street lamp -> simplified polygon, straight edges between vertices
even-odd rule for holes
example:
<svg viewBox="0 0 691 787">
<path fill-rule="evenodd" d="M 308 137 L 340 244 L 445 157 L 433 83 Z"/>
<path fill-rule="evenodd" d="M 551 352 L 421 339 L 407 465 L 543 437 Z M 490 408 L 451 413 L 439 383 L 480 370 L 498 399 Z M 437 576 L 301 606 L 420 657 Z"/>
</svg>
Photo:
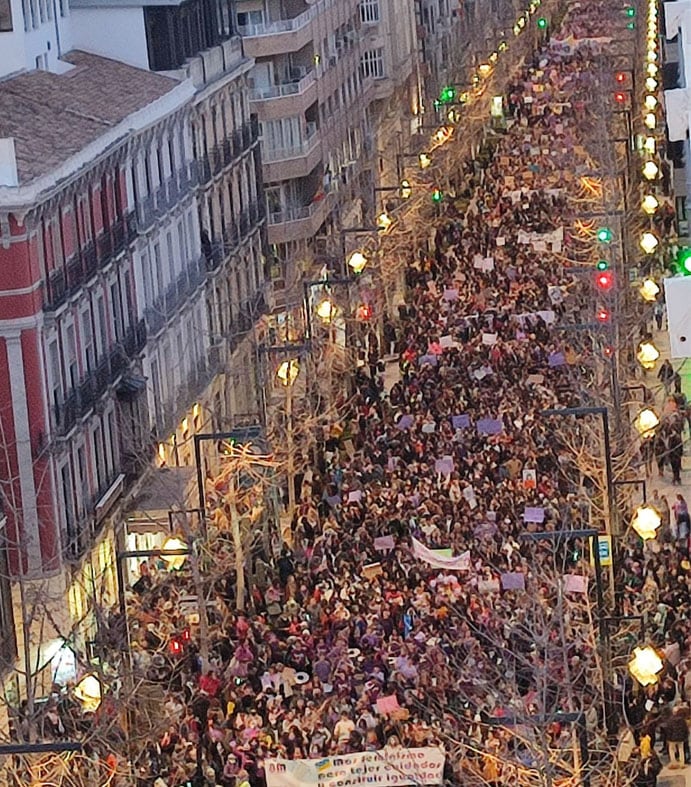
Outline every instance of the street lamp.
<svg viewBox="0 0 691 787">
<path fill-rule="evenodd" d="M 377 226 L 385 232 L 393 223 L 393 219 L 389 216 L 387 212 L 382 212 L 377 219 Z"/>
<path fill-rule="evenodd" d="M 645 179 L 649 180 L 653 180 L 657 177 L 659 173 L 659 169 L 655 162 L 651 160 L 646 161 L 642 169 L 642 174 Z"/>
<path fill-rule="evenodd" d="M 316 315 L 326 324 L 330 324 L 335 314 L 336 308 L 333 302 L 329 298 L 325 298 L 316 306 Z"/>
<path fill-rule="evenodd" d="M 656 346 L 650 341 L 644 341 L 639 344 L 638 350 L 636 355 L 637 359 L 643 368 L 647 370 L 653 369 L 657 360 L 659 359 L 660 353 Z"/>
<path fill-rule="evenodd" d="M 659 202 L 656 197 L 652 194 L 646 194 L 641 203 L 641 210 L 648 215 L 653 215 L 659 207 Z"/>
<path fill-rule="evenodd" d="M 181 570 L 185 562 L 186 558 L 186 554 L 164 554 L 167 552 L 179 552 L 182 550 L 187 550 L 188 546 L 183 540 L 176 536 L 172 536 L 167 539 L 163 545 L 160 557 L 166 563 L 168 572 Z"/>
<path fill-rule="evenodd" d="M 644 101 L 644 105 L 647 110 L 652 111 L 657 107 L 658 102 L 655 96 L 651 94 L 646 94 Z"/>
<path fill-rule="evenodd" d="M 649 408 L 644 408 L 638 415 L 634 421 L 634 425 L 641 438 L 646 439 L 653 437 L 655 430 L 660 425 L 660 421 L 655 411 Z"/>
<path fill-rule="evenodd" d="M 644 504 L 636 508 L 631 524 L 632 527 L 643 541 L 655 539 L 657 530 L 661 523 L 661 517 L 659 512 L 652 506 Z"/>
<path fill-rule="evenodd" d="M 298 359 L 293 358 L 280 363 L 276 373 L 279 380 L 286 388 L 286 399 L 285 406 L 287 425 L 287 463 L 288 497 L 288 522 L 291 523 L 295 509 L 296 502 L 295 487 L 294 448 L 293 419 L 293 385 L 299 375 L 300 367 Z"/>
<path fill-rule="evenodd" d="M 348 264 L 354 274 L 358 275 L 362 273 L 368 262 L 367 258 L 361 251 L 354 251 L 351 255 L 348 261 Z"/>
<path fill-rule="evenodd" d="M 630 673 L 638 682 L 642 686 L 652 685 L 658 682 L 658 676 L 663 668 L 663 664 L 662 660 L 655 649 L 649 646 L 635 648 L 631 659 L 628 664 L 628 668 Z"/>
<path fill-rule="evenodd" d="M 652 254 L 659 244 L 659 242 L 655 234 L 651 232 L 644 232 L 641 237 L 640 241 L 640 245 L 643 250 L 647 254 Z"/>
<path fill-rule="evenodd" d="M 74 695 L 80 702 L 84 710 L 88 712 L 95 712 L 100 707 L 102 696 L 102 690 L 100 681 L 94 674 L 90 673 L 83 677 L 74 690 Z"/>
<path fill-rule="evenodd" d="M 431 158 L 428 154 L 423 152 L 419 154 L 418 159 L 418 163 L 421 170 L 427 169 L 430 166 L 432 162 Z"/>
<path fill-rule="evenodd" d="M 655 113 L 650 112 L 645 114 L 644 119 L 644 123 L 646 127 L 651 130 L 655 130 L 657 123 L 657 119 Z"/>
</svg>

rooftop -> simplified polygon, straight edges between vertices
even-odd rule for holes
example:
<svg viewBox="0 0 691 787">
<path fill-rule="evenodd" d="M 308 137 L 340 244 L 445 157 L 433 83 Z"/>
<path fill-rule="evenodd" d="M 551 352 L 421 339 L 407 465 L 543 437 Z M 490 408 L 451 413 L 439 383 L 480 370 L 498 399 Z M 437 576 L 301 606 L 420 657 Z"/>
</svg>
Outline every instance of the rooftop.
<svg viewBox="0 0 691 787">
<path fill-rule="evenodd" d="M 61 58 L 74 66 L 61 75 L 40 70 L 22 73 L 0 81 L 0 138 L 14 137 L 19 184 L 23 185 L 51 172 L 134 113 L 173 90 L 180 83 L 171 78 L 89 53 L 74 50 Z"/>
</svg>

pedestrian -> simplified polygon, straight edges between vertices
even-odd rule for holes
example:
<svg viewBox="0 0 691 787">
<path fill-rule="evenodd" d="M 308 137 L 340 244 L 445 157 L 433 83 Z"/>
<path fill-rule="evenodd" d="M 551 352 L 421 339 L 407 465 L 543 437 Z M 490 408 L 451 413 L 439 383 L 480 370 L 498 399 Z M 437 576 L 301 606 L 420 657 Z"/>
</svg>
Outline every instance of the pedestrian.
<svg viewBox="0 0 691 787">
<path fill-rule="evenodd" d="M 664 305 L 659 302 L 655 304 L 653 312 L 658 331 L 662 330 L 663 319 L 664 317 Z"/>
<path fill-rule="evenodd" d="M 668 455 L 673 477 L 672 482 L 673 485 L 681 485 L 681 470 L 683 454 L 683 439 L 680 429 L 673 429 L 668 442 Z"/>
<path fill-rule="evenodd" d="M 685 757 L 684 752 L 688 739 L 688 726 L 681 707 L 675 707 L 671 717 L 665 726 L 667 744 L 670 762 L 669 769 L 676 769 L 683 768 L 685 763 Z"/>
<path fill-rule="evenodd" d="M 676 495 L 676 499 L 672 507 L 675 517 L 676 537 L 679 542 L 686 543 L 689 535 L 689 529 L 691 522 L 688 505 L 684 497 L 680 493 Z"/>
<path fill-rule="evenodd" d="M 655 752 L 651 751 L 648 757 L 641 757 L 636 773 L 634 781 L 635 787 L 657 787 L 657 779 L 662 767 L 661 761 Z"/>
<path fill-rule="evenodd" d="M 670 392 L 670 389 L 675 373 L 669 359 L 665 359 L 658 372 L 657 376 L 664 388 L 665 392 L 665 396 L 669 396 Z"/>
</svg>

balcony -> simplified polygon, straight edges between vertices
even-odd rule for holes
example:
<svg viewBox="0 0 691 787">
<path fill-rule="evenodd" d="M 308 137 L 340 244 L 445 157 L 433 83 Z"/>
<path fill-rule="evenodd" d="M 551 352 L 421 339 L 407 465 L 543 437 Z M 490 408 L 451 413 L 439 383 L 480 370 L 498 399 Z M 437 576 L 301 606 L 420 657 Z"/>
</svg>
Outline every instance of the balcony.
<svg viewBox="0 0 691 787">
<path fill-rule="evenodd" d="M 205 279 L 206 260 L 202 257 L 192 263 L 169 285 L 164 293 L 158 297 L 152 306 L 145 309 L 145 319 L 148 335 L 156 335 L 165 327 L 168 322 L 178 314 L 180 308 L 190 295 L 196 291 Z"/>
<path fill-rule="evenodd" d="M 234 217 L 234 222 L 227 227 L 223 235 L 212 239 L 208 246 L 204 250 L 204 256 L 206 260 L 206 267 L 209 272 L 214 271 L 220 268 L 223 261 L 234 252 L 236 248 L 261 225 L 265 217 L 264 203 L 260 201 L 254 201 L 238 215 Z"/>
<path fill-rule="evenodd" d="M 313 39 L 312 21 L 333 4 L 336 0 L 320 0 L 296 17 L 268 21 L 264 23 L 238 26 L 238 31 L 243 38 L 243 44 L 246 57 L 268 57 L 291 52 L 297 52 L 309 43 Z"/>
<path fill-rule="evenodd" d="M 262 173 L 264 182 L 269 183 L 296 178 L 303 177 L 310 173 L 322 158 L 319 131 L 315 123 L 307 123 L 305 139 L 297 145 L 287 148 L 262 149 Z"/>
<path fill-rule="evenodd" d="M 259 136 L 257 119 L 253 117 L 239 128 L 235 130 L 219 144 L 214 146 L 204 155 L 194 162 L 197 182 L 203 185 L 208 183 L 225 168 L 230 166 L 257 143 Z"/>
<path fill-rule="evenodd" d="M 44 310 L 54 311 L 73 295 L 90 279 L 126 250 L 136 236 L 137 232 L 133 213 L 128 213 L 117 220 L 93 242 L 88 243 L 67 261 L 63 268 L 51 272 L 46 283 Z"/>
<path fill-rule="evenodd" d="M 253 88 L 250 92 L 250 100 L 261 121 L 268 121 L 304 113 L 317 99 L 317 91 L 315 73 L 313 69 L 299 80 L 279 84 Z"/>
<path fill-rule="evenodd" d="M 116 383 L 124 372 L 130 367 L 132 360 L 145 346 L 147 334 L 145 320 L 140 320 L 137 324 L 130 327 L 121 341 L 114 345 L 109 354 L 103 357 L 96 368 L 86 373 L 75 388 L 70 390 L 62 402 L 54 407 L 54 433 L 60 437 L 67 435 L 80 419 L 87 415 L 110 387 Z"/>
<path fill-rule="evenodd" d="M 317 234 L 319 229 L 333 207 L 333 194 L 328 194 L 322 199 L 308 206 L 289 208 L 285 210 L 268 214 L 268 240 L 270 244 L 277 243 L 283 243 L 312 237 Z"/>
</svg>

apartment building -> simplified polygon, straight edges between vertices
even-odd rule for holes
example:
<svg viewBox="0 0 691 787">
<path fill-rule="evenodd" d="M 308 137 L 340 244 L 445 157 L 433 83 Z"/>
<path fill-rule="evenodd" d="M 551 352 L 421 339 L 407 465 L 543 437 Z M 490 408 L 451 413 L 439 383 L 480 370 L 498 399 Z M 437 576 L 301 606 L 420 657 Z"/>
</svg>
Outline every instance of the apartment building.
<svg viewBox="0 0 691 787">
<path fill-rule="evenodd" d="M 339 227 L 361 222 L 361 195 L 369 182 L 372 148 L 369 138 L 368 106 L 373 98 L 374 78 L 360 67 L 362 55 L 361 14 L 358 0 L 318 0 L 309 4 L 300 0 L 287 3 L 276 0 L 237 0 L 236 9 L 238 32 L 242 35 L 244 52 L 255 61 L 251 74 L 250 101 L 253 112 L 257 112 L 262 143 L 262 172 L 267 202 L 268 237 L 274 281 L 279 310 L 286 290 L 293 292 L 296 304 L 300 297 L 297 283 L 315 259 L 315 239 L 335 238 Z"/>
<path fill-rule="evenodd" d="M 0 423 L 3 445 L 0 473 L 9 574 L 30 578 L 52 576 L 51 593 L 73 622 L 84 622 L 78 641 L 84 644 L 92 632 L 94 598 L 103 603 L 116 598 L 116 551 L 124 545 L 144 548 L 163 539 L 169 523 L 155 517 L 185 496 L 178 487 L 168 500 L 146 501 L 146 489 L 156 488 L 158 468 L 192 467 L 194 432 L 231 427 L 239 419 L 256 420 L 259 410 L 252 328 L 263 312 L 266 233 L 258 128 L 251 114 L 247 78 L 253 63 L 243 52 L 227 3 L 196 3 L 191 15 L 172 7 L 79 1 L 69 5 L 0 0 L 0 47 L 4 80 L 0 82 L 0 366 Z M 149 520 L 144 533 L 128 526 L 133 505 Z M 40 664 L 52 644 L 44 631 Z M 3 587 L 0 581 L 0 626 L 4 625 Z"/>
</svg>

